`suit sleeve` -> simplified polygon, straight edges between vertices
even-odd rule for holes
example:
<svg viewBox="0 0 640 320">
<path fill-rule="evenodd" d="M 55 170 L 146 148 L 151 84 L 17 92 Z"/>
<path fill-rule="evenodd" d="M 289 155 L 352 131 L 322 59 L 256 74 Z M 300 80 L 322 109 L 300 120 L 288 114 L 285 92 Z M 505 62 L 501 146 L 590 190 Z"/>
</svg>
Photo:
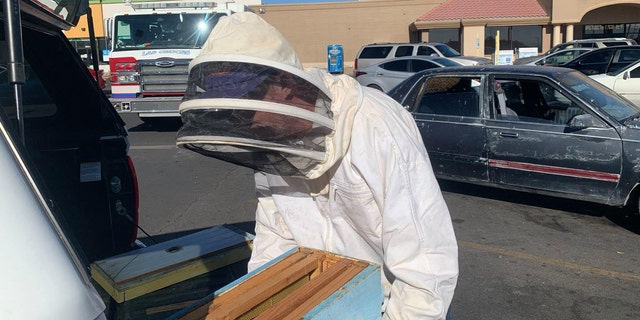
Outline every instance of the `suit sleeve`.
<svg viewBox="0 0 640 320">
<path fill-rule="evenodd" d="M 371 112 L 364 112 L 360 119 L 356 119 L 352 141 L 353 154 L 363 156 L 355 162 L 364 178 L 372 188 L 382 213 L 382 241 L 385 267 L 390 271 L 391 290 L 382 319 L 444 319 L 454 293 L 458 275 L 457 244 L 449 212 L 434 174 L 425 148 L 414 121 L 408 113 L 403 110 L 393 114 L 377 113 L 373 107 Z M 384 105 L 389 109 L 395 106 Z"/>
</svg>

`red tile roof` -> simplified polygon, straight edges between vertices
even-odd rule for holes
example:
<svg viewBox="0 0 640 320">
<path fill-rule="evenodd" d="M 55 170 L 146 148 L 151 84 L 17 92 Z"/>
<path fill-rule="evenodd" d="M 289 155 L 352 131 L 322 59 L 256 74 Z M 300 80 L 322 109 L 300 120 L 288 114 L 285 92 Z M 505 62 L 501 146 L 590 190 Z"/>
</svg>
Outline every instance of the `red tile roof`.
<svg viewBox="0 0 640 320">
<path fill-rule="evenodd" d="M 428 12 L 418 18 L 417 21 L 428 21 L 469 19 L 504 18 L 537 17 L 545 17 L 548 15 L 544 10 L 537 0 L 447 0 Z"/>
</svg>

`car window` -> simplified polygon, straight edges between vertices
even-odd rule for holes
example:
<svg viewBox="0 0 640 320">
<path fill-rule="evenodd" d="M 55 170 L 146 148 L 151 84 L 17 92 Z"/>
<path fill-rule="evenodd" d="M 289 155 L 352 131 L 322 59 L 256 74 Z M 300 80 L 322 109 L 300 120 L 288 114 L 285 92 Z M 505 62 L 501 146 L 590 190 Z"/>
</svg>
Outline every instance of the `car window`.
<svg viewBox="0 0 640 320">
<path fill-rule="evenodd" d="M 494 118 L 529 122 L 566 125 L 570 119 L 577 115 L 583 114 L 586 112 L 572 101 L 566 94 L 547 83 L 540 80 L 520 79 L 506 77 L 504 78 L 499 77 L 495 79 L 496 84 L 494 90 Z"/>
<path fill-rule="evenodd" d="M 540 61 L 536 62 L 536 65 L 556 65 L 564 63 L 569 61 L 574 58 L 574 52 L 572 51 L 567 51 L 563 52 L 557 53 Z"/>
<path fill-rule="evenodd" d="M 411 72 L 416 72 L 439 67 L 439 65 L 429 61 L 414 59 L 416 60 L 411 60 Z"/>
<path fill-rule="evenodd" d="M 606 42 L 602 42 L 602 43 L 605 47 L 614 46 L 624 45 L 628 45 L 628 42 L 624 41 L 618 41 L 612 42 L 608 41 Z"/>
<path fill-rule="evenodd" d="M 443 56 L 448 57 L 458 57 L 462 55 L 457 51 L 449 46 L 445 44 L 437 44 L 436 47 L 437 50 L 441 52 Z"/>
<path fill-rule="evenodd" d="M 633 69 L 629 72 L 629 77 L 632 78 L 640 78 L 640 67 L 637 67 Z"/>
<path fill-rule="evenodd" d="M 438 57 L 433 59 L 433 62 L 437 63 L 444 66 L 461 66 L 462 64 L 447 58 Z"/>
<path fill-rule="evenodd" d="M 405 72 L 409 72 L 409 60 L 396 60 L 394 61 L 390 61 L 382 64 L 379 66 L 383 69 L 391 71 Z"/>
<path fill-rule="evenodd" d="M 379 59 L 386 58 L 389 54 L 392 49 L 392 46 L 388 45 L 390 46 L 379 46 L 365 47 L 360 54 L 359 58 L 368 59 L 366 58 L 373 59 Z"/>
<path fill-rule="evenodd" d="M 413 52 L 413 46 L 398 46 L 395 53 L 395 57 L 411 56 Z"/>
<path fill-rule="evenodd" d="M 53 102 L 37 75 L 33 72 L 27 63 L 25 66 L 25 83 L 21 86 L 23 99 L 22 102 L 23 114 L 25 118 L 39 118 L 50 117 L 56 114 L 57 110 L 57 106 Z M 0 105 L 9 118 L 13 120 L 17 120 L 17 113 L 12 94 L 13 90 L 13 85 L 9 83 L 6 70 L 7 61 L 0 60 Z M 0 48 L 1 51 L 6 49 Z M 4 47 L 3 43 L 0 47 Z"/>
<path fill-rule="evenodd" d="M 611 74 L 616 74 L 627 66 L 636 61 L 640 58 L 640 50 L 632 50 L 620 49 L 618 55 L 614 58 L 612 62 L 609 66 L 608 70 L 606 70 L 606 73 Z"/>
<path fill-rule="evenodd" d="M 560 44 L 551 48 L 546 54 L 549 54 L 554 53 L 561 50 L 569 48 L 571 48 L 574 46 L 571 44 Z"/>
<path fill-rule="evenodd" d="M 614 51 L 610 50 L 606 49 L 608 50 L 601 50 L 595 51 L 590 54 L 586 54 L 580 57 L 582 58 L 578 60 L 584 64 L 601 63 L 605 63 L 605 64 L 610 60 L 613 55 Z"/>
<path fill-rule="evenodd" d="M 415 55 L 422 56 L 429 56 L 433 54 L 437 54 L 435 50 L 428 46 L 419 46 L 417 50 L 417 54 Z"/>
<path fill-rule="evenodd" d="M 633 62 L 640 59 L 640 50 L 631 50 L 621 49 L 620 52 L 618 59 L 618 62 Z"/>
<path fill-rule="evenodd" d="M 444 115 L 457 116 L 478 117 L 480 113 L 479 110 L 479 82 L 471 77 L 439 76 L 428 78 L 425 84 L 425 89 L 416 112 L 421 113 Z"/>
</svg>

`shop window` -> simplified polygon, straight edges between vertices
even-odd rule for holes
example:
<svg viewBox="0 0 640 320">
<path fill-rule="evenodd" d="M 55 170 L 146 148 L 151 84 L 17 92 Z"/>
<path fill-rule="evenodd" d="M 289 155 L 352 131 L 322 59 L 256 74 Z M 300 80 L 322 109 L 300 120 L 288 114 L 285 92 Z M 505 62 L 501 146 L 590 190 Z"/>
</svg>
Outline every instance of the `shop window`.
<svg viewBox="0 0 640 320">
<path fill-rule="evenodd" d="M 448 45 L 452 48 L 458 51 L 461 51 L 460 36 L 460 30 L 457 28 L 443 28 L 441 29 L 433 29 L 429 30 L 429 42 L 436 42 L 443 43 Z"/>
<path fill-rule="evenodd" d="M 517 50 L 517 48 L 536 47 L 540 53 L 542 50 L 542 26 L 518 26 L 508 27 L 489 27 L 485 28 L 485 54 L 489 55 L 494 53 L 495 49 L 495 38 L 498 30 L 500 32 L 500 50 Z"/>
<path fill-rule="evenodd" d="M 622 37 L 632 39 L 639 41 L 640 39 L 640 23 L 628 23 L 626 24 L 601 24 L 585 25 L 583 28 L 583 38 L 586 39 L 600 38 L 613 37 Z"/>
</svg>

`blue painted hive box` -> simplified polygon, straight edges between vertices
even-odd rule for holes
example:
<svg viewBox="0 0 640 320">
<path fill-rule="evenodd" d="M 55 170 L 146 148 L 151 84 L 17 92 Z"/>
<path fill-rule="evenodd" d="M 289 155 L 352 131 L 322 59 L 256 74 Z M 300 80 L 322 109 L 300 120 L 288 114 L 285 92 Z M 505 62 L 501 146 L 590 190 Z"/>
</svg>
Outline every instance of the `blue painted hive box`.
<svg viewBox="0 0 640 320">
<path fill-rule="evenodd" d="M 381 284 L 381 272 L 379 266 L 368 262 L 308 248 L 296 248 L 256 270 L 242 277 L 187 308 L 173 315 L 170 319 L 190 320 L 195 319 L 270 319 L 380 319 L 383 300 L 383 290 Z"/>
</svg>

